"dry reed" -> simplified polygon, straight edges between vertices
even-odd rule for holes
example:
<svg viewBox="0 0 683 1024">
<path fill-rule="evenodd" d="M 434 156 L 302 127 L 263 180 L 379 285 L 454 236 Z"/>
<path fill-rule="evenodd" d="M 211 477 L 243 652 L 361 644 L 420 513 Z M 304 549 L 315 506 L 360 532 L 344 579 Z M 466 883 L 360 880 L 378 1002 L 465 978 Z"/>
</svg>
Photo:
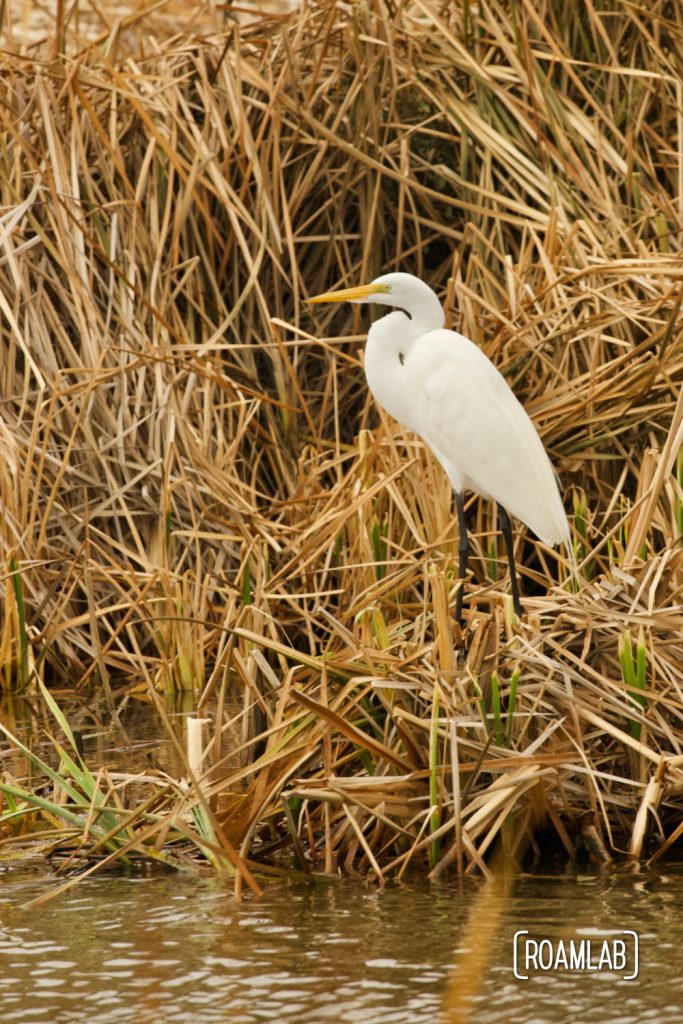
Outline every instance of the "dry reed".
<svg viewBox="0 0 683 1024">
<path fill-rule="evenodd" d="M 543 823 L 565 849 L 643 851 L 652 825 L 655 845 L 680 833 L 683 769 L 681 480 L 675 469 L 682 438 L 683 19 L 678 7 L 656 0 L 646 7 L 495 1 L 479 5 L 416 0 L 348 5 L 322 0 L 220 35 L 146 40 L 145 51 L 117 60 L 105 41 L 60 53 L 3 55 L 0 82 L 0 491 L 5 592 L 0 651 L 6 688 L 66 685 L 107 694 L 114 707 L 121 694 L 190 690 L 213 716 L 209 775 L 173 811 L 128 820 L 128 848 L 160 846 L 169 828 L 199 807 L 211 818 L 212 842 L 246 878 L 246 861 L 268 862 L 290 848 L 304 870 L 367 870 L 382 878 L 413 868 L 484 870 L 487 852 L 503 827 L 519 850 Z M 463 637 L 452 622 L 457 544 L 448 483 L 422 444 L 377 411 L 364 386 L 359 343 L 369 320 L 351 309 L 310 312 L 305 296 L 393 269 L 412 270 L 445 294 L 449 324 L 473 338 L 502 370 L 534 419 L 564 484 L 583 580 L 578 594 L 569 589 L 564 559 L 519 532 L 527 615 L 517 624 L 507 614 L 505 567 L 490 504 L 472 496 L 467 510 L 475 541 Z M 235 723 L 223 710 L 237 693 L 243 708 Z"/>
</svg>

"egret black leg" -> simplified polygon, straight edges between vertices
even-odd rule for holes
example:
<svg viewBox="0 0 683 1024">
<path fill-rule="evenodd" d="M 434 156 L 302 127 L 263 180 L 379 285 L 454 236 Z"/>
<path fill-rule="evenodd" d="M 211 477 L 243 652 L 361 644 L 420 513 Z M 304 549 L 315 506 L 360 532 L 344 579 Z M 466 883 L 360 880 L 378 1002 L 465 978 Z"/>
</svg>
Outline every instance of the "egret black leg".
<svg viewBox="0 0 683 1024">
<path fill-rule="evenodd" d="M 498 509 L 501 529 L 504 538 L 510 570 L 511 585 L 514 609 L 516 614 L 521 617 L 523 611 L 521 603 L 515 565 L 513 543 L 510 519 L 506 510 L 501 504 L 498 504 Z"/>
<path fill-rule="evenodd" d="M 468 552 L 469 547 L 467 529 L 462 496 L 460 492 L 455 492 L 456 505 L 458 517 L 459 531 L 459 563 L 458 574 L 461 582 L 458 588 L 456 600 L 455 617 L 458 624 L 462 626 L 462 608 L 465 576 L 467 568 Z"/>
</svg>

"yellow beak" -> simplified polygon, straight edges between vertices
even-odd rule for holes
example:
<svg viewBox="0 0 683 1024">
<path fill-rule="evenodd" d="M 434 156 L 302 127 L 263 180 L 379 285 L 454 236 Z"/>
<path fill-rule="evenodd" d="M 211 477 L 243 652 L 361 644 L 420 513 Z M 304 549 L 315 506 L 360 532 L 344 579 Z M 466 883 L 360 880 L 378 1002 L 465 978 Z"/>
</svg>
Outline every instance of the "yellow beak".
<svg viewBox="0 0 683 1024">
<path fill-rule="evenodd" d="M 315 303 L 336 302 L 360 300 L 368 298 L 375 294 L 388 293 L 389 287 L 386 285 L 371 283 L 373 284 L 362 285 L 334 292 L 324 293 L 305 300 L 309 303 Z"/>
</svg>

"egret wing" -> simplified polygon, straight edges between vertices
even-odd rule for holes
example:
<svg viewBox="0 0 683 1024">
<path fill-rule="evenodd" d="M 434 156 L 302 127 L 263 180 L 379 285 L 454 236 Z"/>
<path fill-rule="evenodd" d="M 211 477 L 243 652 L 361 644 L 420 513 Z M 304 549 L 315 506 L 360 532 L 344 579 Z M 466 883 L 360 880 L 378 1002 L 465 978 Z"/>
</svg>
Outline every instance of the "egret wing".
<svg viewBox="0 0 683 1024">
<path fill-rule="evenodd" d="M 447 329 L 424 334 L 414 345 L 405 363 L 408 380 L 415 393 L 415 421 L 418 431 L 443 465 L 455 489 L 471 488 L 499 502 L 550 545 L 567 539 L 569 531 L 553 468 L 532 422 L 502 376 L 490 361 L 470 340 Z"/>
</svg>

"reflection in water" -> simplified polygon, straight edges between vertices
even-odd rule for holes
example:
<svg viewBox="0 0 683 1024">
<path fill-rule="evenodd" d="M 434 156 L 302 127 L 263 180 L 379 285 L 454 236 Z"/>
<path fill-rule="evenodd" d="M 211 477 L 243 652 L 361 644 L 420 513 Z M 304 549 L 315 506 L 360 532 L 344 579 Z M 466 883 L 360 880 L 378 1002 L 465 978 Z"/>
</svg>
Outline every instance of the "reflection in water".
<svg viewBox="0 0 683 1024">
<path fill-rule="evenodd" d="M 198 714 L 193 694 L 181 693 L 163 700 L 163 720 L 154 705 L 145 701 L 131 700 L 117 710 L 118 719 L 113 719 L 105 703 L 93 700 L 89 702 L 75 694 L 58 694 L 58 703 L 80 743 L 81 752 L 94 774 L 101 766 L 115 772 L 142 773 L 159 770 L 177 779 L 186 775 L 185 761 L 178 753 L 187 749 L 187 718 Z M 50 736 L 64 741 L 56 722 L 44 701 L 6 696 L 0 703 L 0 720 L 7 729 L 40 758 L 56 767 L 60 761 Z M 242 747 L 240 714 L 243 702 L 230 697 L 223 705 L 229 724 L 223 728 L 222 753 L 224 770 L 237 766 L 237 760 L 231 758 L 231 752 Z M 34 784 L 36 771 L 18 749 L 0 737 L 1 767 L 17 779 Z M 216 711 L 212 703 L 202 708 L 202 716 L 212 718 Z"/>
<path fill-rule="evenodd" d="M 494 855 L 492 867 L 494 874 L 493 879 L 481 885 L 480 890 L 469 902 L 468 916 L 462 931 L 460 948 L 455 953 L 453 965 L 443 999 L 443 1013 L 446 1024 L 470 1024 L 478 998 L 484 986 L 494 952 L 497 938 L 503 927 L 515 878 L 512 869 L 507 869 L 501 846 Z"/>
<path fill-rule="evenodd" d="M 240 905 L 216 881 L 170 876 L 159 878 L 93 878 L 38 911 L 25 911 L 19 906 L 51 886 L 48 880 L 17 879 L 13 870 L 0 873 L 0 1001 L 3 1023 L 75 1022 L 157 1024 L 161 1021 L 244 1024 L 270 1020 L 288 1024 L 326 1021 L 377 1024 L 431 1024 L 448 1020 L 449 977 L 468 930 L 466 924 L 484 883 L 475 882 L 437 888 L 400 886 L 378 891 L 350 881 L 288 886 L 271 883 L 260 901 L 247 897 Z M 670 868 L 668 874 L 583 876 L 518 879 L 494 938 L 489 969 L 479 993 L 473 996 L 472 1022 L 623 1022 L 679 1020 L 679 951 L 683 938 L 683 870 Z M 641 936 L 641 973 L 637 982 L 625 983 L 615 975 L 548 974 L 525 982 L 515 980 L 512 969 L 512 938 L 517 929 L 528 928 L 538 935 L 565 939 L 591 929 L 634 928 Z"/>
</svg>

